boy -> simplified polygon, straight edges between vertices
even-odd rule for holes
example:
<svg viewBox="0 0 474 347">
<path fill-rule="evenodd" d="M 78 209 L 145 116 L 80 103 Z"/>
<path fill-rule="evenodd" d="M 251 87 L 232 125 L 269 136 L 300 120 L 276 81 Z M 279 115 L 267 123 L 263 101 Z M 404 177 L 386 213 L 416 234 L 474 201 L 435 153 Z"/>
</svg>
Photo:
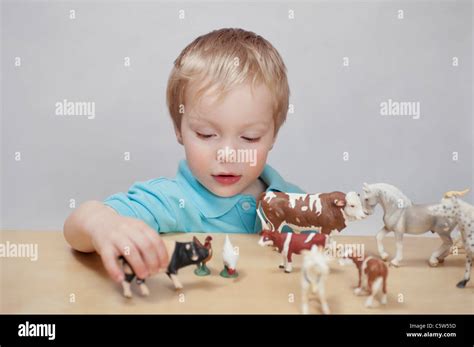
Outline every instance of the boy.
<svg viewBox="0 0 474 347">
<path fill-rule="evenodd" d="M 289 99 L 289 90 L 285 66 L 277 50 L 262 37 L 241 29 L 220 29 L 197 38 L 183 50 L 176 60 L 168 81 L 167 101 L 177 140 L 185 149 L 186 160 L 180 162 L 176 179 L 162 177 L 134 184 L 127 194 L 121 193 L 112 195 L 103 202 L 89 201 L 83 204 L 68 217 L 64 226 L 65 238 L 75 250 L 86 252 L 98 251 L 109 275 L 119 283 L 125 278 L 117 262 L 118 256 L 123 255 L 139 277 L 145 278 L 168 265 L 168 254 L 158 233 L 175 232 L 240 232 L 255 233 L 261 229 L 260 222 L 256 217 L 256 200 L 259 194 L 265 191 L 303 192 L 300 188 L 284 181 L 277 172 L 266 163 L 267 156 L 275 141 L 279 129 L 286 119 Z"/>
</svg>

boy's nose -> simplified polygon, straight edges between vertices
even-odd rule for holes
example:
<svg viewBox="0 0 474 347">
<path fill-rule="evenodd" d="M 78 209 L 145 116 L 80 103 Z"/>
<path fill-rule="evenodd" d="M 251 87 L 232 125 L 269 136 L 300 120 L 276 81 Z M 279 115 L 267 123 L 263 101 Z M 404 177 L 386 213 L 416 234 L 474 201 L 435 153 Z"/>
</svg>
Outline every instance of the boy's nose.
<svg viewBox="0 0 474 347">
<path fill-rule="evenodd" d="M 235 145 L 231 143 L 228 143 L 218 147 L 216 150 L 216 159 L 218 162 L 225 163 L 230 163 L 234 161 L 235 159 L 236 153 L 238 153 L 237 149 Z"/>
</svg>

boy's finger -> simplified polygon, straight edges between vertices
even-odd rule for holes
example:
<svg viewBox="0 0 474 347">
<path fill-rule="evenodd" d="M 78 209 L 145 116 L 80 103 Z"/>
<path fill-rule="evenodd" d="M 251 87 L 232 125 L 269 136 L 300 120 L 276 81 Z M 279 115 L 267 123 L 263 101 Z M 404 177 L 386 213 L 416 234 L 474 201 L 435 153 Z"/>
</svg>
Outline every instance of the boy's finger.
<svg viewBox="0 0 474 347">
<path fill-rule="evenodd" d="M 120 252 L 125 258 L 128 263 L 132 268 L 137 277 L 143 279 L 149 276 L 149 272 L 140 252 L 134 244 L 133 240 L 129 240 L 126 244 L 120 244 Z"/>
<path fill-rule="evenodd" d="M 168 252 L 164 243 L 162 239 L 156 231 L 149 227 L 144 227 L 144 231 L 146 235 L 151 241 L 154 246 L 154 247 L 159 258 L 160 266 L 161 269 L 165 269 L 168 267 L 169 261 L 169 257 Z"/>
<path fill-rule="evenodd" d="M 109 275 L 114 281 L 118 282 L 122 282 L 124 279 L 124 274 L 117 261 L 118 253 L 113 247 L 108 247 L 105 249 L 101 250 L 100 255 L 105 268 Z"/>
<path fill-rule="evenodd" d="M 160 261 L 156 250 L 154 245 L 151 241 L 145 234 L 142 230 L 134 233 L 129 236 L 134 243 L 137 249 L 140 253 L 147 267 L 149 274 L 155 273 L 159 271 L 160 265 Z"/>
</svg>

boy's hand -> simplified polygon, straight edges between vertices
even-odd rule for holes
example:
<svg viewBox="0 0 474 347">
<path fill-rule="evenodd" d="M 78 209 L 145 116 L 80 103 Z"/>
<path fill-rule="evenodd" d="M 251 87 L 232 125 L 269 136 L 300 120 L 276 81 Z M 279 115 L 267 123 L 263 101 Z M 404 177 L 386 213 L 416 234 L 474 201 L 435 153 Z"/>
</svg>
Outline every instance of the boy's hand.
<svg viewBox="0 0 474 347">
<path fill-rule="evenodd" d="M 138 277 L 143 279 L 160 270 L 167 268 L 169 261 L 168 253 L 163 241 L 157 232 L 151 228 L 144 222 L 134 218 L 121 216 L 117 214 L 110 215 L 102 216 L 102 220 L 94 226 L 89 229 L 92 243 L 96 251 L 100 254 L 103 263 L 108 273 L 115 281 L 120 282 L 124 280 L 124 273 L 118 261 L 118 256 L 123 255 Z"/>
</svg>

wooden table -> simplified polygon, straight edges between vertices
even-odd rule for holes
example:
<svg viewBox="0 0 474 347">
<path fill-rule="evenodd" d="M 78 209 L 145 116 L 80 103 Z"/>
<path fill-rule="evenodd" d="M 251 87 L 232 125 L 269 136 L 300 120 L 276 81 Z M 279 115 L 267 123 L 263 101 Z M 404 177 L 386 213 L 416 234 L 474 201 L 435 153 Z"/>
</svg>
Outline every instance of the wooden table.
<svg viewBox="0 0 474 347">
<path fill-rule="evenodd" d="M 294 256 L 294 270 L 290 275 L 277 268 L 282 256 L 269 248 L 262 248 L 257 243 L 258 235 L 234 234 L 230 235 L 233 245 L 239 247 L 240 257 L 238 268 L 240 275 L 237 279 L 222 278 L 218 274 L 222 268 L 221 252 L 225 234 L 213 234 L 214 257 L 209 264 L 212 274 L 206 277 L 198 277 L 194 275 L 192 266 L 180 270 L 179 276 L 185 288 L 180 292 L 175 291 L 167 275 L 159 274 L 147 280 L 151 293 L 150 297 L 140 297 L 136 290 L 133 300 L 122 297 L 120 287 L 108 278 L 98 255 L 73 252 L 65 241 L 61 231 L 0 231 L 1 243 L 38 245 L 38 258 L 35 262 L 27 258 L 9 257 L 0 258 L 1 289 L 0 294 L 0 312 L 5 313 L 300 313 L 300 272 L 301 256 Z M 420 237 L 406 237 L 404 241 L 404 257 L 403 266 L 399 268 L 390 268 L 388 280 L 388 305 L 370 310 L 364 307 L 365 297 L 356 297 L 352 291 L 357 282 L 357 271 L 353 264 L 342 266 L 337 262 L 331 263 L 331 271 L 326 288 L 330 309 L 334 313 L 474 313 L 474 280 L 468 283 L 466 289 L 458 289 L 455 285 L 462 278 L 464 270 L 464 254 L 449 256 L 445 263 L 436 268 L 429 267 L 427 260 L 432 252 L 441 242 L 438 238 Z M 375 252 L 375 237 L 337 236 L 336 242 L 363 243 L 366 250 Z M 183 241 L 191 240 L 191 234 L 175 234 L 163 236 Z M 395 249 L 393 237 L 387 237 L 385 245 L 392 255 Z M 312 300 L 312 312 L 319 313 L 318 300 Z M 196 234 L 203 242 L 205 234 Z"/>
</svg>

